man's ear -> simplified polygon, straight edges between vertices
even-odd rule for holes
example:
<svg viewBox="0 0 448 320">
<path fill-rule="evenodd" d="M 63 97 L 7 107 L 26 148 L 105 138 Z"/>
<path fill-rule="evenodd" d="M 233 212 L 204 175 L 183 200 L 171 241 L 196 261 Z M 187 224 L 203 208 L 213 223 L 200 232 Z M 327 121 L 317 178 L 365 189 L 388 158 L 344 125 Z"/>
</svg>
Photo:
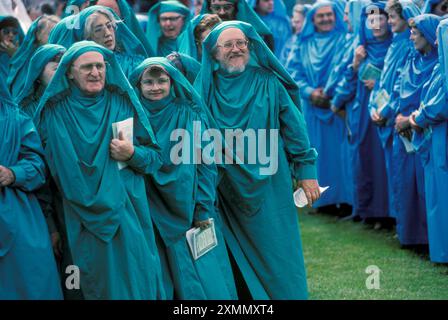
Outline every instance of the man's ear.
<svg viewBox="0 0 448 320">
<path fill-rule="evenodd" d="M 70 69 L 67 71 L 67 77 L 69 80 L 73 80 L 74 78 L 74 77 Z"/>
</svg>

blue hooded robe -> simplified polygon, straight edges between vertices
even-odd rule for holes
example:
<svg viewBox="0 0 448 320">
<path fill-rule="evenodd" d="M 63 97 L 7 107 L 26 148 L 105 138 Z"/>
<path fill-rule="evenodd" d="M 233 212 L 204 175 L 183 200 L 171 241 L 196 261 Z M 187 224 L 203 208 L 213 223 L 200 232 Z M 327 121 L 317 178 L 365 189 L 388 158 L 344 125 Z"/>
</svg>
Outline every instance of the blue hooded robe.
<svg viewBox="0 0 448 320">
<path fill-rule="evenodd" d="M 203 43 L 202 68 L 195 83 L 196 88 L 205 101 L 223 136 L 226 130 L 239 129 L 266 129 L 264 136 L 268 149 L 278 147 L 278 155 L 271 154 L 277 163 L 270 167 L 262 159 L 251 161 L 251 156 L 256 154 L 255 150 L 247 153 L 248 146 L 236 146 L 244 149 L 244 160 L 240 152 L 235 160 L 235 148 L 225 144 L 227 164 L 222 164 L 221 177 L 218 188 L 219 206 L 224 224 L 224 235 L 226 243 L 236 262 L 251 294 L 254 299 L 307 299 L 307 286 L 297 213 L 292 196 L 293 192 L 291 174 L 297 179 L 316 179 L 316 151 L 310 147 L 304 119 L 300 109 L 297 86 L 286 70 L 281 65 L 252 26 L 246 23 L 237 21 L 226 21 L 215 27 Z M 212 51 L 222 31 L 229 28 L 239 28 L 251 42 L 250 53 L 250 60 L 244 72 L 230 74 L 220 69 L 218 63 L 212 58 Z M 259 139 L 263 139 L 263 134 L 259 134 Z M 275 132 L 279 134 L 275 141 Z"/>
<path fill-rule="evenodd" d="M 74 43 L 85 39 L 84 31 L 86 22 L 89 16 L 100 9 L 111 12 L 115 19 L 119 21 L 119 18 L 113 10 L 107 7 L 101 6 L 91 6 L 81 11 L 79 14 L 66 17 L 59 22 L 50 33 L 49 39 L 49 43 L 61 45 L 68 48 Z M 116 46 L 114 52 L 116 58 L 125 75 L 129 76 L 136 66 L 142 62 L 148 55 L 143 45 L 140 41 L 128 28 L 123 22 L 118 21 L 115 35 Z"/>
<path fill-rule="evenodd" d="M 171 0 L 169 1 L 162 1 L 153 6 L 148 13 L 148 24 L 146 34 L 152 49 L 156 54 L 158 56 L 165 56 L 174 51 L 179 51 L 179 37 L 186 28 L 190 20 L 190 12 L 188 8 L 178 1 Z M 184 24 L 177 38 L 175 39 L 169 39 L 164 37 L 159 22 L 159 15 L 168 12 L 177 13 L 184 16 Z"/>
<path fill-rule="evenodd" d="M 10 70 L 10 64 L 14 56 L 10 57 L 6 52 L 2 51 L 0 51 L 0 79 L 4 79 L 4 81 L 8 78 Z M 22 44 L 24 36 L 23 31 L 18 20 L 15 17 L 11 16 L 6 16 L 0 15 L 0 27 L 1 27 L 6 24 L 9 25 L 14 25 L 18 30 L 19 31 L 18 36 L 19 46 Z"/>
<path fill-rule="evenodd" d="M 318 1 L 307 14 L 304 27 L 299 37 L 297 45 L 291 53 L 292 57 L 289 61 L 287 67 L 300 88 L 302 108 L 304 112 L 311 144 L 317 150 L 319 157 L 317 164 L 318 178 L 321 185 L 330 187 L 315 204 L 316 207 L 343 203 L 352 204 L 352 189 L 348 166 L 348 148 L 344 120 L 335 114 L 328 108 L 321 108 L 313 105 L 310 99 L 311 93 L 316 89 L 325 87 L 331 71 L 341 60 L 344 53 L 341 49 L 345 43 L 345 31 L 344 22 L 332 2 L 324 1 Z M 313 18 L 317 10 L 330 5 L 334 10 L 336 20 L 334 29 L 327 33 L 316 33 Z"/>
<path fill-rule="evenodd" d="M 217 169 L 215 163 L 205 164 L 202 157 L 202 164 L 194 164 L 191 158 L 185 163 L 176 164 L 166 162 L 156 173 L 147 176 L 147 193 L 152 213 L 152 218 L 163 241 L 160 245 L 167 257 L 169 266 L 166 270 L 165 274 L 171 274 L 173 279 L 175 295 L 177 299 L 237 299 L 237 295 L 230 262 L 222 236 L 217 223 L 218 246 L 197 260 L 193 259 L 184 234 L 193 226 L 194 221 L 202 221 L 212 217 L 216 222 L 218 217 L 215 210 Z M 209 127 L 209 117 L 201 99 L 185 77 L 165 58 L 148 58 L 140 65 L 131 76 L 130 81 L 140 99 L 161 147 L 164 159 L 170 159 L 170 153 L 179 142 L 170 138 L 173 130 L 184 130 L 189 133 L 190 140 L 183 142 L 193 155 L 195 144 L 193 138 L 197 132 L 194 122 L 197 121 L 201 130 L 199 134 Z M 171 91 L 169 96 L 159 101 L 151 101 L 146 99 L 139 90 L 141 77 L 146 68 L 155 65 L 162 67 L 169 74 L 171 81 Z"/>
<path fill-rule="evenodd" d="M 57 269 L 47 226 L 34 191 L 44 184 L 46 172 L 43 152 L 40 139 L 32 120 L 21 112 L 13 102 L 4 82 L 0 82 L 0 133 L 2 140 L 0 147 L 0 165 L 11 169 L 15 176 L 15 183 L 6 187 L 0 187 L 0 299 L 14 300 L 31 299 L 62 299 L 62 293 Z"/>
<path fill-rule="evenodd" d="M 408 27 L 406 30 L 400 33 L 395 33 L 390 46 L 384 59 L 384 65 L 380 80 L 375 85 L 370 96 L 369 107 L 370 111 L 378 109 L 376 101 L 377 96 L 380 91 L 385 92 L 390 96 L 389 103 L 381 110 L 380 115 L 387 121 L 384 126 L 377 126 L 378 135 L 384 150 L 388 182 L 389 198 L 389 210 L 391 217 L 396 217 L 395 198 L 395 192 L 393 192 L 393 187 L 392 178 L 393 174 L 392 165 L 393 160 L 392 151 L 392 146 L 394 127 L 394 121 L 395 117 L 392 108 L 394 101 L 398 98 L 393 86 L 396 86 L 399 78 L 399 75 L 407 59 L 409 54 L 415 50 L 413 43 L 410 39 L 410 31 Z M 405 0 L 401 0 L 400 3 L 402 7 L 402 16 L 406 21 L 420 14 L 420 10 L 413 2 Z"/>
<path fill-rule="evenodd" d="M 38 80 L 47 64 L 57 55 L 65 53 L 66 49 L 59 45 L 47 44 L 39 47 L 30 59 L 28 68 L 24 83 L 24 86 L 17 96 L 15 101 L 22 111 L 32 118 L 36 109 L 45 90 L 41 83 Z"/>
<path fill-rule="evenodd" d="M 417 124 L 425 130 L 421 133 L 414 133 L 414 136 L 421 136 L 419 140 L 424 140 L 423 146 L 418 150 L 425 170 L 425 194 L 427 214 L 428 236 L 430 260 L 437 263 L 448 263 L 448 233 L 446 229 L 448 222 L 448 216 L 446 208 L 448 208 L 448 199 L 446 195 L 448 191 L 448 154 L 447 149 L 448 127 L 448 58 L 448 20 L 442 20 L 438 28 L 438 51 L 439 61 L 436 65 L 429 80 L 425 84 L 422 90 L 420 107 L 415 118 Z"/>
<path fill-rule="evenodd" d="M 400 243 L 404 245 L 427 244 L 427 231 L 423 167 L 415 152 L 408 153 L 398 132 L 394 130 L 392 152 L 393 152 L 392 179 L 394 198 L 396 205 L 397 233 Z M 422 87 L 429 78 L 437 62 L 437 51 L 434 44 L 436 37 L 436 30 L 440 20 L 438 16 L 431 14 L 423 14 L 413 18 L 417 28 L 431 45 L 431 51 L 425 54 L 415 50 L 410 54 L 401 72 L 399 82 L 399 96 L 393 109 L 396 115 L 408 116 L 419 107 L 421 96 Z"/>
<path fill-rule="evenodd" d="M 132 88 L 119 67 L 112 51 L 90 41 L 82 41 L 74 44 L 64 55 L 54 76 L 42 98 L 34 118 L 43 141 L 45 156 L 52 176 L 62 197 L 63 221 L 73 262 L 80 270 L 80 283 L 83 296 L 87 299 L 159 299 L 165 296 L 162 280 L 160 262 L 155 240 L 145 189 L 144 175 L 155 172 L 162 164 L 155 138 L 146 116 Z M 107 64 L 104 90 L 95 96 L 86 96 L 65 74 L 74 60 L 86 52 L 99 52 Z M 134 155 L 126 162 L 127 166 L 120 170 L 117 161 L 110 157 L 110 143 L 113 137 L 112 123 L 133 118 Z"/>
</svg>

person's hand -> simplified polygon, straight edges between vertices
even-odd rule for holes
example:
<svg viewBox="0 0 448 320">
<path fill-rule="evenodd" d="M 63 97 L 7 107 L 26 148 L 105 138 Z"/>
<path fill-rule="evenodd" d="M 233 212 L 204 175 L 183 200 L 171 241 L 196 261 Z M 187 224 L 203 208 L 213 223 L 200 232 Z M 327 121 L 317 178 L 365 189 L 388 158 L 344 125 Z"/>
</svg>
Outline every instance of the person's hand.
<svg viewBox="0 0 448 320">
<path fill-rule="evenodd" d="M 410 128 L 409 117 L 404 116 L 400 113 L 401 114 L 398 114 L 395 120 L 395 130 L 399 133 L 400 133 L 405 130 Z"/>
<path fill-rule="evenodd" d="M 355 49 L 355 53 L 353 63 L 353 68 L 357 71 L 361 62 L 366 58 L 367 54 L 365 49 L 364 46 L 360 45 Z"/>
<path fill-rule="evenodd" d="M 59 232 L 55 232 L 51 233 L 51 241 L 54 254 L 56 258 L 60 259 L 62 256 L 62 251 L 63 253 L 62 246 L 62 241 Z"/>
<path fill-rule="evenodd" d="M 382 118 L 378 112 L 376 111 L 378 110 L 372 110 L 371 115 L 371 120 L 378 126 L 384 126 L 386 122 L 386 119 Z"/>
<path fill-rule="evenodd" d="M 424 130 L 421 128 L 416 122 L 415 118 L 417 114 L 417 112 L 413 112 L 410 116 L 409 118 L 409 122 L 412 129 L 419 133 Z"/>
<path fill-rule="evenodd" d="M 0 186 L 2 187 L 6 187 L 14 183 L 15 181 L 15 176 L 13 172 L 9 169 L 5 167 L 0 165 Z"/>
<path fill-rule="evenodd" d="M 333 105 L 332 104 L 330 108 L 333 113 L 335 113 L 335 114 L 343 119 L 345 119 L 346 115 L 346 113 L 345 109 L 338 109 Z"/>
<path fill-rule="evenodd" d="M 370 90 L 372 90 L 374 87 L 376 81 L 374 80 L 364 80 L 363 82 L 365 86 L 366 87 Z"/>
<path fill-rule="evenodd" d="M 14 55 L 18 48 L 19 44 L 18 45 L 18 40 L 15 42 L 4 39 L 6 40 L 4 40 L 0 42 L 0 51 L 3 51 L 7 53 L 9 57 L 12 57 Z"/>
<path fill-rule="evenodd" d="M 313 203 L 317 201 L 320 197 L 320 192 L 318 182 L 316 179 L 305 179 L 300 181 L 299 182 L 299 187 L 300 187 L 304 190 L 306 197 L 308 201 L 308 207 L 312 207 Z"/>
<path fill-rule="evenodd" d="M 330 100 L 328 96 L 324 93 L 323 88 L 316 88 L 312 93 L 310 98 L 313 105 L 322 108 L 330 108 Z"/>
<path fill-rule="evenodd" d="M 207 228 L 211 223 L 209 219 L 201 221 L 195 221 L 194 224 L 195 227 L 203 229 Z"/>
<path fill-rule="evenodd" d="M 118 139 L 112 139 L 112 140 L 110 144 L 110 152 L 111 156 L 114 160 L 121 161 L 128 161 L 133 156 L 134 152 L 134 148 L 133 143 L 125 139 L 123 134 L 120 130 Z"/>
</svg>

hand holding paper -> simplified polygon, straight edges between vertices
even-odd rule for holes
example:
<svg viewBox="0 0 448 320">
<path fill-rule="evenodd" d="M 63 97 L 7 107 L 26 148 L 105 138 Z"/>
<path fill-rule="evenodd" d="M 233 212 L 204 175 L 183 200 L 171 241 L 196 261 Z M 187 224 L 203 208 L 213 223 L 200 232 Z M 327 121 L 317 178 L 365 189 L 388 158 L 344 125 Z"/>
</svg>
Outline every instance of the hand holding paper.
<svg viewBox="0 0 448 320">
<path fill-rule="evenodd" d="M 301 188 L 300 188 L 296 190 L 293 195 L 295 205 L 300 208 L 304 207 L 308 204 L 308 200 L 304 190 Z M 321 194 L 329 188 L 329 186 L 325 187 L 319 187 L 320 193 Z"/>
</svg>

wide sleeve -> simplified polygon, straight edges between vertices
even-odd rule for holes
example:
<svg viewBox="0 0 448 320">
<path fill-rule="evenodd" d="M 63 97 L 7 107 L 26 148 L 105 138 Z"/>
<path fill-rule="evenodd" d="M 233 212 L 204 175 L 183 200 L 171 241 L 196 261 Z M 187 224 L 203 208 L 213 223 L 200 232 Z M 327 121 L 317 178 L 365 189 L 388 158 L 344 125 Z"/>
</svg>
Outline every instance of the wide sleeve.
<svg viewBox="0 0 448 320">
<path fill-rule="evenodd" d="M 432 85 L 435 87 L 430 93 L 430 99 L 421 105 L 417 112 L 415 119 L 418 126 L 425 128 L 431 125 L 435 125 L 439 124 L 448 120 L 448 104 L 447 97 L 443 85 L 443 81 L 438 81 L 438 83 Z"/>
<path fill-rule="evenodd" d="M 19 155 L 17 163 L 8 168 L 13 171 L 15 177 L 15 181 L 12 187 L 15 187 L 27 192 L 33 191 L 44 185 L 46 178 L 46 169 L 43 156 L 43 151 L 41 141 L 36 129 L 31 119 L 27 116 L 21 113 L 18 118 L 21 126 L 21 142 Z"/>
<path fill-rule="evenodd" d="M 194 221 L 202 221 L 210 218 L 210 213 L 215 210 L 214 204 L 215 206 L 217 179 L 217 168 L 214 159 L 208 157 L 210 156 L 203 152 L 201 163 L 196 165 L 198 184 L 196 195 L 196 201 L 194 215 Z M 203 125 L 208 122 L 202 116 L 201 123 L 202 128 L 200 132 L 207 134 L 207 125 Z M 201 142 L 203 139 L 195 139 L 198 143 L 202 144 L 200 150 L 203 150 L 207 142 Z"/>
<path fill-rule="evenodd" d="M 312 87 L 308 81 L 302 61 L 300 51 L 300 46 L 296 44 L 292 48 L 290 54 L 290 58 L 287 63 L 286 67 L 297 84 L 299 88 L 301 98 L 304 99 L 309 100 L 312 93 L 316 88 Z"/>
<path fill-rule="evenodd" d="M 354 99 L 356 93 L 357 85 L 357 72 L 353 69 L 353 65 L 350 63 L 344 71 L 342 78 L 339 82 L 334 91 L 334 95 L 330 103 L 337 109 L 342 109 L 346 103 Z"/>
<path fill-rule="evenodd" d="M 290 161 L 293 165 L 293 173 L 295 178 L 299 180 L 308 179 L 317 179 L 317 174 L 316 167 L 317 151 L 313 148 L 310 145 L 306 124 L 303 114 L 293 102 L 283 85 L 277 80 L 277 84 L 279 97 L 279 102 L 280 106 L 279 110 L 280 132 L 282 138 L 284 142 L 284 147 Z"/>
</svg>

